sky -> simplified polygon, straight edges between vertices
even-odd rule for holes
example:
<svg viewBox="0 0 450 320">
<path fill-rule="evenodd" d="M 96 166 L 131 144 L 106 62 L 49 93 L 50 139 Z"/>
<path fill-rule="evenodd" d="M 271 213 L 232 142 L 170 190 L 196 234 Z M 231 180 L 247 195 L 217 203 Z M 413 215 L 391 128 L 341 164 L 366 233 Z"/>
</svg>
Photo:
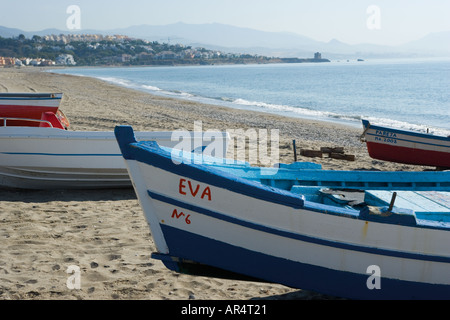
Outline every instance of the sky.
<svg viewBox="0 0 450 320">
<path fill-rule="evenodd" d="M 71 28 L 106 30 L 144 24 L 153 25 L 165 25 L 180 22 L 196 24 L 213 23 L 220 23 L 266 31 L 283 32 L 291 32 L 306 36 L 316 40 L 327 42 L 334 39 L 350 44 L 370 43 L 388 45 L 397 45 L 420 39 L 431 32 L 450 31 L 450 0 L 444 0 L 269 0 L 119 0 L 21 0 L 20 2 L 10 1 L 2 4 L 0 12 L 0 26 L 21 29 L 25 31 L 38 31 L 49 28 L 57 28 L 69 33 Z M 74 5 L 79 8 L 79 14 L 67 9 Z M 74 13 L 79 24 L 74 24 Z"/>
</svg>

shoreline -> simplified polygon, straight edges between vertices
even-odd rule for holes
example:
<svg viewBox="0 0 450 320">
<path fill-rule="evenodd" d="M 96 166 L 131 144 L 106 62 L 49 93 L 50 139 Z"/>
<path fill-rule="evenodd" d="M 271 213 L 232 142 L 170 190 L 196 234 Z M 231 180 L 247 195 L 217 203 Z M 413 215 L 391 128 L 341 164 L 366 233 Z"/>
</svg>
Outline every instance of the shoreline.
<svg viewBox="0 0 450 320">
<path fill-rule="evenodd" d="M 262 110 L 262 108 L 256 105 L 243 105 L 237 104 L 227 101 L 221 101 L 217 99 L 199 96 L 195 96 L 188 93 L 189 97 L 177 96 L 177 92 L 168 91 L 161 89 L 153 91 L 150 89 L 141 89 L 137 87 L 129 86 L 109 80 L 105 80 L 94 76 L 65 73 L 53 72 L 53 70 L 73 69 L 83 69 L 100 68 L 104 69 L 115 68 L 143 68 L 148 67 L 152 68 L 165 67 L 169 67 L 164 65 L 162 66 L 150 65 L 148 66 L 109 66 L 63 67 L 52 68 L 48 70 L 42 70 L 43 72 L 90 78 L 96 80 L 103 81 L 109 84 L 131 90 L 134 90 L 145 93 L 150 95 L 157 96 L 205 105 L 222 107 L 239 110 L 246 112 L 252 112 L 277 116 L 285 118 L 293 118 L 306 121 L 316 121 L 325 124 L 342 126 L 354 129 L 361 129 L 362 126 L 360 122 L 356 123 L 349 120 L 334 118 L 327 118 L 316 116 L 310 116 L 296 113 L 292 111 L 285 111 L 284 114 L 276 111 L 266 110 Z M 200 67 L 203 65 L 193 66 L 196 67 Z M 185 65 L 181 65 L 177 67 L 182 67 Z"/>
<path fill-rule="evenodd" d="M 155 249 L 148 226 L 133 189 L 74 190 L 34 191 L 2 189 L 0 193 L 0 236 L 3 240 L 0 255 L 0 299 L 9 300 L 145 300 L 291 300 L 336 299 L 308 291 L 289 288 L 281 285 L 255 282 L 238 281 L 182 275 L 167 270 L 160 261 L 151 259 L 150 255 Z M 69 130 L 112 131 L 116 125 L 124 124 L 133 126 L 136 131 L 163 131 L 181 129 L 192 130 L 195 121 L 202 121 L 203 130 L 254 129 L 280 129 L 280 162 L 293 163 L 292 139 L 297 140 L 297 149 L 340 146 L 345 147 L 345 151 L 356 155 L 356 161 L 351 162 L 327 158 L 307 158 L 299 155 L 297 160 L 320 163 L 325 169 L 342 170 L 410 170 L 419 168 L 373 160 L 369 157 L 365 145 L 358 140 L 363 131 L 317 121 L 297 119 L 167 98 L 117 86 L 97 79 L 44 72 L 12 69 L 0 69 L 0 92 L 64 92 L 61 108 L 71 122 Z M 73 266 L 80 267 L 81 289 L 69 289 L 66 282 L 70 276 L 67 272 Z"/>
<path fill-rule="evenodd" d="M 242 110 L 247 110 L 297 118 L 307 120 L 318 121 L 347 126 L 360 129 L 362 128 L 361 121 L 361 117 L 374 123 L 387 124 L 400 129 L 426 133 L 429 128 L 433 134 L 447 136 L 450 132 L 445 123 L 436 124 L 427 117 L 427 120 L 411 118 L 411 122 L 402 118 L 395 117 L 391 119 L 390 117 L 385 118 L 381 115 L 369 114 L 362 115 L 363 111 L 356 110 L 349 115 L 343 114 L 337 109 L 330 107 L 335 112 L 317 111 L 310 110 L 294 103 L 280 104 L 275 101 L 271 103 L 265 103 L 263 99 L 256 97 L 245 98 L 245 94 L 237 95 L 230 99 L 226 98 L 234 95 L 220 94 L 210 94 L 214 98 L 209 98 L 209 95 L 202 96 L 191 94 L 189 89 L 185 89 L 186 92 L 177 91 L 178 86 L 166 90 L 162 89 L 149 87 L 141 83 L 127 80 L 127 77 L 123 78 L 119 74 L 99 71 L 97 79 L 104 77 L 106 81 L 127 88 L 136 89 L 150 94 L 196 102 L 203 104 L 212 104 Z M 405 59 L 380 59 L 366 62 L 363 64 L 376 65 L 381 63 L 382 65 L 389 64 L 393 61 L 403 60 Z M 436 59 L 419 59 L 407 59 L 408 63 L 420 63 L 432 61 Z M 149 67 L 153 68 L 156 66 L 126 66 L 124 70 L 131 68 L 136 68 L 136 69 Z M 77 66 L 65 68 L 70 75 L 70 69 L 82 69 L 86 67 Z M 95 71 L 93 76 L 88 70 L 83 76 L 96 78 Z M 332 64 L 338 65 L 347 64 L 334 61 Z M 435 61 L 447 61 L 442 58 Z M 361 62 L 353 62 L 355 64 L 361 65 Z M 109 68 L 102 65 L 101 69 Z M 98 67 L 87 67 L 87 69 Z M 117 68 L 115 65 L 112 69 Z M 166 86 L 160 85 L 165 88 Z"/>
</svg>

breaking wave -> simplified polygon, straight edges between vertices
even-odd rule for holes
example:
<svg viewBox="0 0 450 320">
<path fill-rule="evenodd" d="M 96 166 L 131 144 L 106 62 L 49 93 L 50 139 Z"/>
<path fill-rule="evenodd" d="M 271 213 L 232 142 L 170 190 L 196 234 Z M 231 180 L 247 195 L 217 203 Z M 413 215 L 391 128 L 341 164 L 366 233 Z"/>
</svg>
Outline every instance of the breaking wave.
<svg viewBox="0 0 450 320">
<path fill-rule="evenodd" d="M 236 99 L 231 102 L 239 106 L 253 107 L 255 109 L 270 111 L 279 114 L 289 115 L 321 120 L 328 120 L 342 122 L 352 125 L 361 126 L 361 119 L 369 120 L 372 123 L 404 130 L 414 131 L 424 133 L 430 133 L 435 135 L 448 136 L 450 135 L 450 130 L 441 129 L 423 125 L 418 125 L 390 119 L 373 117 L 372 116 L 356 115 L 344 115 L 331 112 L 315 110 L 299 107 L 294 107 L 285 105 L 271 104 L 263 102 L 254 101 L 250 101 L 243 99 Z"/>
</svg>

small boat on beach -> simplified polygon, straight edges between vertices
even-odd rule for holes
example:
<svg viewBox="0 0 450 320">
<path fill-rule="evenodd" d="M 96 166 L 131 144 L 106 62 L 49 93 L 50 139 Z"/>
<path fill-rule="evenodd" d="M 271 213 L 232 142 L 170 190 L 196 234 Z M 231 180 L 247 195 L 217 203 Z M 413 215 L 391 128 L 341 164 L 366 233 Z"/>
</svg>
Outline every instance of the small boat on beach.
<svg viewBox="0 0 450 320">
<path fill-rule="evenodd" d="M 430 166 L 434 166 L 445 169 L 450 168 L 450 137 L 439 136 L 435 135 L 396 129 L 372 124 L 366 120 L 362 120 L 364 131 L 361 137 L 362 142 L 366 142 L 369 154 L 372 158 L 386 161 L 416 165 Z"/>
<path fill-rule="evenodd" d="M 450 172 L 414 172 L 407 177 L 410 181 L 382 181 L 361 171 L 347 178 L 343 187 L 336 184 L 335 172 L 344 178 L 348 172 L 322 170 L 310 164 L 280 165 L 276 168 L 250 168 L 247 163 L 212 158 L 181 152 L 160 146 L 155 142 L 138 142 L 131 127 L 121 125 L 114 130 L 141 206 L 150 227 L 157 251 L 151 257 L 161 260 L 168 269 L 183 273 L 278 283 L 290 287 L 309 290 L 336 296 L 358 299 L 450 299 L 450 293 Z M 376 172 L 385 180 L 403 173 L 397 172 L 391 176 Z M 301 179 L 307 171 L 312 171 L 308 180 Z"/>
<path fill-rule="evenodd" d="M 40 120 L 42 116 L 46 112 L 57 114 L 63 95 L 62 93 L 0 93 L 0 116 L 10 118 L 9 123 L 11 125 L 22 126 L 20 125 L 29 126 L 39 126 L 39 122 L 34 122 L 30 121 L 24 122 L 20 122 L 20 120 L 11 120 L 14 118 L 22 118 Z"/>
<path fill-rule="evenodd" d="M 75 131 L 68 130 L 69 122 L 59 109 L 60 96 L 52 95 L 7 94 L 8 98 L 29 101 L 20 105 L 5 102 L 0 108 L 0 187 L 28 189 L 51 189 L 62 188 L 66 189 L 81 188 L 109 188 L 132 187 L 131 182 L 113 132 Z M 143 140 L 155 140 L 165 146 L 175 147 L 180 141 L 173 139 L 173 132 L 140 132 L 136 135 Z M 191 140 L 193 148 L 201 149 L 212 142 L 198 135 Z M 216 133 L 215 138 L 222 141 L 225 153 L 229 136 L 225 133 Z"/>
</svg>

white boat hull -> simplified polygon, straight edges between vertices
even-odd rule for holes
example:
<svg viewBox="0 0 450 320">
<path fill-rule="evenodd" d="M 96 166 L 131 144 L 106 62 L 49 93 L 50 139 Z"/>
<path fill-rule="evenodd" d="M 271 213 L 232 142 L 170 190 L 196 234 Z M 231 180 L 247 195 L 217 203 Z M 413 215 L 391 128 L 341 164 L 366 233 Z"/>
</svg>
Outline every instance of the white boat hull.
<svg viewBox="0 0 450 320">
<path fill-rule="evenodd" d="M 371 214 L 367 207 L 362 210 L 332 206 L 304 200 L 303 196 L 266 186 L 230 175 L 207 165 L 175 164 L 168 152 L 151 143 L 135 143 L 126 128 L 118 128 L 116 132 L 138 197 L 150 227 L 158 252 L 154 257 L 162 260 L 169 269 L 182 272 L 206 266 L 253 278 L 344 297 L 366 299 L 450 299 L 450 253 L 448 245 L 450 239 L 449 224 L 445 222 L 431 222 L 419 221 L 412 210 L 399 211 L 394 214 L 386 216 Z"/>
<path fill-rule="evenodd" d="M 144 209 L 160 254 L 193 261 L 268 281 L 277 282 L 289 286 L 320 291 L 331 295 L 346 296 L 337 283 L 350 286 L 348 297 L 354 298 L 387 299 L 424 298 L 419 291 L 409 293 L 403 287 L 402 292 L 395 290 L 395 283 L 416 289 L 434 284 L 437 293 L 444 283 L 448 295 L 450 283 L 450 256 L 439 257 L 442 252 L 446 252 L 450 234 L 448 230 L 437 230 L 365 221 L 361 219 L 330 214 L 313 205 L 302 209 L 272 203 L 234 192 L 228 187 L 218 187 L 184 176 L 176 175 L 144 163 L 128 161 L 130 171 L 139 186 L 139 174 L 146 184 L 136 191 Z M 368 286 L 372 276 L 372 267 L 380 271 L 381 288 L 377 289 Z M 191 195 L 187 182 L 183 182 L 186 195 L 180 194 L 180 180 L 188 181 L 194 187 L 200 185 L 199 192 L 195 198 Z M 210 189 L 211 201 L 200 196 L 206 187 Z M 166 181 L 160 185 L 154 181 Z"/>
<path fill-rule="evenodd" d="M 0 186 L 5 187 L 33 189 L 74 188 L 131 187 L 131 182 L 113 132 L 79 132 L 50 128 L 14 127 L 0 127 Z M 172 141 L 172 132 L 141 132 L 136 135 L 142 140 L 157 140 L 161 145 L 175 147 L 180 141 Z M 225 151 L 228 140 L 226 134 L 222 134 Z M 198 145 L 202 145 L 205 141 L 200 141 Z"/>
</svg>

